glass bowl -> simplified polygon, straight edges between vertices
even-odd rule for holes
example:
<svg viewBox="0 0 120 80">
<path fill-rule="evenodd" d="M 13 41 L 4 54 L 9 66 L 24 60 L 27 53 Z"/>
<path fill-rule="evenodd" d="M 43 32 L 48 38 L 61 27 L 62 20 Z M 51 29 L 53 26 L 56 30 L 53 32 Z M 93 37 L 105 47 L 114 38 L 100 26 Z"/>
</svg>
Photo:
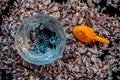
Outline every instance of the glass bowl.
<svg viewBox="0 0 120 80">
<path fill-rule="evenodd" d="M 25 19 L 20 27 L 16 32 L 15 37 L 15 45 L 18 51 L 18 55 L 19 53 L 21 57 L 30 63 L 38 65 L 42 65 L 50 63 L 54 61 L 63 53 L 65 47 L 66 41 L 66 39 L 65 34 L 62 28 L 62 26 L 59 21 L 58 21 L 54 18 L 50 16 L 43 14 L 36 14 L 38 15 L 31 16 Z"/>
</svg>

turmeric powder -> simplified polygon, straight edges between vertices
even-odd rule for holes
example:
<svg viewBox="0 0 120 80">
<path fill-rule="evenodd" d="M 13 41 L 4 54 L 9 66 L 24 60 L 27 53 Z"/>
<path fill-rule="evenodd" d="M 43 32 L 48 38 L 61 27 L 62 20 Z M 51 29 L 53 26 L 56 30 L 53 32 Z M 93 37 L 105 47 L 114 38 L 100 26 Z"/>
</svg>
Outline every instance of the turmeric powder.
<svg viewBox="0 0 120 80">
<path fill-rule="evenodd" d="M 85 43 L 92 41 L 97 41 L 107 44 L 111 43 L 110 42 L 108 39 L 102 38 L 96 35 L 96 33 L 94 33 L 93 29 L 87 26 L 77 26 L 73 29 L 73 33 L 76 38 L 82 42 L 86 42 Z"/>
</svg>

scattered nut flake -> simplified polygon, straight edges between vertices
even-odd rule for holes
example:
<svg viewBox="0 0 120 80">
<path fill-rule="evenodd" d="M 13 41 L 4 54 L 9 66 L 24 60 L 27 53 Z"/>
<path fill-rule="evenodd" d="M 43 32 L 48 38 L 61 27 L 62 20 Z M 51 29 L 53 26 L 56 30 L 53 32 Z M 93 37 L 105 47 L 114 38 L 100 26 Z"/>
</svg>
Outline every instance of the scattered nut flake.
<svg viewBox="0 0 120 80">
<path fill-rule="evenodd" d="M 84 79 L 88 79 L 92 78 L 98 80 L 98 79 L 102 80 L 104 79 L 106 75 L 111 76 L 112 72 L 112 70 L 114 71 L 118 71 L 117 67 L 119 60 L 117 57 L 120 57 L 119 53 L 120 51 L 119 47 L 120 43 L 120 38 L 119 40 L 120 34 L 120 29 L 119 24 L 120 17 L 111 17 L 107 14 L 99 13 L 98 12 L 100 8 L 99 7 L 93 8 L 94 4 L 90 2 L 92 1 L 95 3 L 98 3 L 102 0 L 86 0 L 89 2 L 88 7 L 86 3 L 82 3 L 78 0 L 69 0 L 69 3 L 65 4 L 60 4 L 56 2 L 51 2 L 51 0 L 35 0 L 37 1 L 31 0 L 16 0 L 16 2 L 12 5 L 17 6 L 12 8 L 8 11 L 11 11 L 8 16 L 2 15 L 3 20 L 2 25 L 0 25 L 1 32 L 0 33 L 0 68 L 9 68 L 14 71 L 15 80 L 18 79 L 22 80 L 20 79 L 41 80 L 56 80 L 58 79 L 65 80 Z M 16 50 L 14 46 L 14 37 L 12 37 L 14 34 L 16 29 L 18 29 L 23 19 L 29 16 L 38 14 L 40 13 L 47 14 L 52 16 L 56 18 L 61 21 L 62 24 L 64 25 L 63 28 L 66 34 L 67 42 L 66 47 L 63 54 L 62 53 L 61 57 L 54 62 L 50 64 L 42 66 L 33 65 L 28 63 L 25 61 L 18 55 Z M 92 45 L 92 49 L 89 45 L 83 43 L 79 44 L 78 45 L 77 39 L 75 39 L 73 34 L 72 33 L 72 29 L 77 25 L 89 25 L 95 30 L 96 34 L 110 39 L 110 41 L 111 41 L 109 45 L 104 45 L 100 43 L 97 42 Z M 102 51 L 107 50 L 109 54 L 103 57 L 104 61 L 100 58 L 102 54 L 107 54 Z M 120 0 L 113 0 L 115 5 Z M 10 0 L 4 0 L 7 2 Z M 6 7 L 5 5 L 4 8 Z"/>
<path fill-rule="evenodd" d="M 109 65 L 105 65 L 104 67 L 103 65 L 102 71 L 105 72 L 107 70 L 108 66 Z"/>
</svg>

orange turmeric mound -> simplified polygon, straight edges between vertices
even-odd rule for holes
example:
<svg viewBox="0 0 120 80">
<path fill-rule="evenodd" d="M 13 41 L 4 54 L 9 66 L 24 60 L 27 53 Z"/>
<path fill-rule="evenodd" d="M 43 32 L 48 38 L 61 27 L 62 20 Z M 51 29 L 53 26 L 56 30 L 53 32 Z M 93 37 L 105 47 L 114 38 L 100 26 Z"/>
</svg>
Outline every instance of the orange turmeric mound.
<svg viewBox="0 0 120 80">
<path fill-rule="evenodd" d="M 110 41 L 104 38 L 102 38 L 96 35 L 96 33 L 94 33 L 93 29 L 87 26 L 77 26 L 73 29 L 73 33 L 76 38 L 82 42 L 86 42 L 85 43 L 92 41 L 97 41 L 107 44 L 111 43 L 110 42 Z"/>
</svg>

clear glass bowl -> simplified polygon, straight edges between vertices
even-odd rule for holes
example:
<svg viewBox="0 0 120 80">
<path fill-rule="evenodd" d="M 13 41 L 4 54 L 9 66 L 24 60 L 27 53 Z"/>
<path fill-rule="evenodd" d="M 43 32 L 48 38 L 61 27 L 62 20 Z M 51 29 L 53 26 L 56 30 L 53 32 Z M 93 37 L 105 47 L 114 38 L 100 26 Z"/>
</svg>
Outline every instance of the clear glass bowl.
<svg viewBox="0 0 120 80">
<path fill-rule="evenodd" d="M 15 37 L 15 45 L 17 49 L 19 54 L 27 61 L 33 64 L 40 65 L 48 64 L 49 63 L 54 61 L 63 53 L 66 42 L 66 38 L 64 32 L 62 28 L 62 26 L 59 21 L 58 21 L 54 18 L 50 16 L 43 14 L 36 14 L 38 15 L 31 16 L 25 19 L 21 26 L 20 27 L 16 32 Z"/>
</svg>

